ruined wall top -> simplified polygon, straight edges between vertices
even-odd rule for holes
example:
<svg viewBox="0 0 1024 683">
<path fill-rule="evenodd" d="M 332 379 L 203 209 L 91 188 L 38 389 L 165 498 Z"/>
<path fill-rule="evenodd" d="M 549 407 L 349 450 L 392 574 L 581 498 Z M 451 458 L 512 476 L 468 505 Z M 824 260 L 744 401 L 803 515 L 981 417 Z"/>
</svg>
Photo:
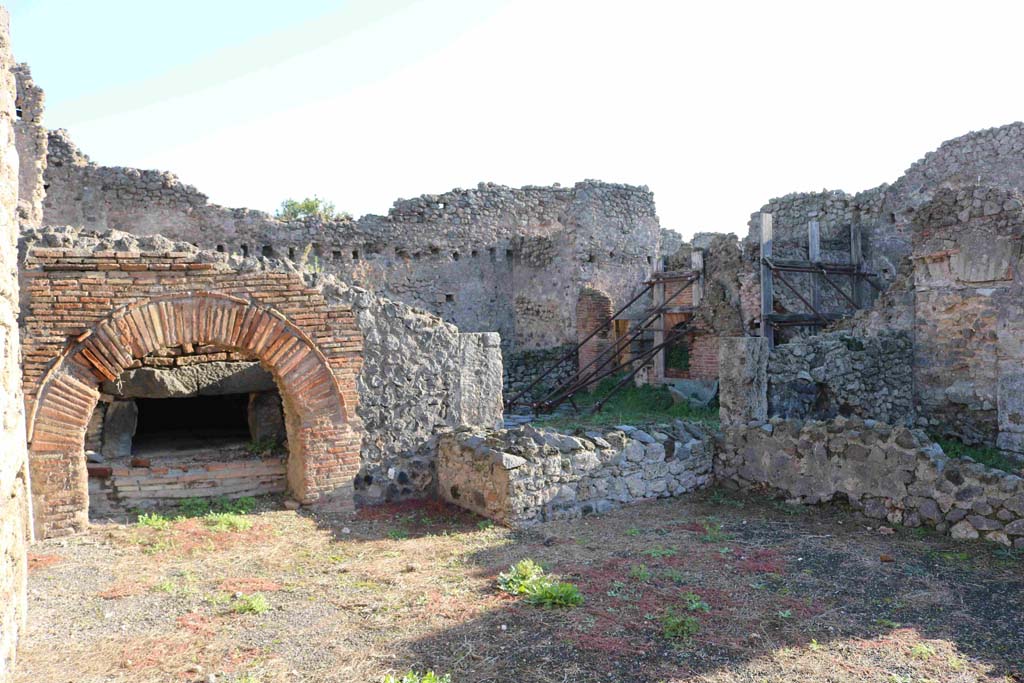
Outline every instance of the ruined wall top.
<svg viewBox="0 0 1024 683">
<path fill-rule="evenodd" d="M 31 123 L 41 123 L 43 114 L 45 101 L 44 92 L 40 87 L 36 85 L 32 77 L 29 65 L 25 63 L 15 64 L 11 69 L 15 76 L 16 82 L 16 114 L 18 118 Z"/>
<path fill-rule="evenodd" d="M 893 214 L 893 220 L 899 223 L 911 222 L 915 209 L 928 201 L 938 187 L 955 187 L 963 185 L 985 185 L 1012 188 L 1024 188 L 1024 122 L 1015 122 L 1007 125 L 972 132 L 945 142 L 912 165 L 887 193 L 886 209 Z"/>
</svg>

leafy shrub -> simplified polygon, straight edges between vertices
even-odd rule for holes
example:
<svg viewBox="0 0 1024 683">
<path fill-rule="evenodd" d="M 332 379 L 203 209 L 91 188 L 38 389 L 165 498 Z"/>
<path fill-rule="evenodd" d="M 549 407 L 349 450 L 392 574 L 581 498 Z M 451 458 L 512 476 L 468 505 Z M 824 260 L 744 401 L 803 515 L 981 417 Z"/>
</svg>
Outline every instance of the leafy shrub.
<svg viewBox="0 0 1024 683">
<path fill-rule="evenodd" d="M 510 567 L 510 571 L 500 574 L 498 578 L 498 585 L 500 589 L 512 595 L 524 595 L 529 604 L 547 607 L 571 607 L 583 603 L 583 596 L 575 585 L 571 583 L 557 581 L 545 573 L 542 567 L 531 559 L 527 558 Z"/>
<path fill-rule="evenodd" d="M 251 595 L 243 595 L 234 601 L 232 608 L 233 611 L 240 614 L 252 614 L 261 615 L 271 609 L 269 602 L 262 593 L 256 593 Z"/>
<path fill-rule="evenodd" d="M 173 521 L 158 513 L 150 513 L 146 514 L 142 514 L 138 516 L 138 525 L 160 530 L 167 530 L 171 525 Z"/>
<path fill-rule="evenodd" d="M 449 674 L 439 676 L 432 671 L 428 671 L 422 674 L 418 673 L 414 671 L 410 671 L 400 677 L 389 675 L 384 676 L 382 683 L 451 683 L 451 678 Z"/>
<path fill-rule="evenodd" d="M 670 607 L 665 610 L 660 619 L 663 636 L 670 639 L 688 639 L 697 634 L 700 630 L 700 623 L 696 618 L 690 615 L 677 613 L 673 608 Z"/>
<path fill-rule="evenodd" d="M 542 581 L 546 578 L 543 568 L 531 559 L 526 558 L 511 566 L 509 572 L 499 574 L 498 585 L 501 590 L 513 595 L 519 595 L 527 593 L 530 586 Z"/>
<path fill-rule="evenodd" d="M 336 208 L 334 203 L 320 198 L 315 195 L 301 200 L 289 199 L 284 200 L 275 215 L 279 219 L 286 221 L 313 219 L 325 221 L 347 219 L 351 219 L 351 215 L 345 212 L 339 212 Z"/>
<path fill-rule="evenodd" d="M 584 599 L 577 586 L 568 582 L 550 582 L 546 580 L 532 584 L 526 589 L 526 599 L 529 604 L 546 607 L 568 607 L 577 606 L 583 603 Z"/>
</svg>

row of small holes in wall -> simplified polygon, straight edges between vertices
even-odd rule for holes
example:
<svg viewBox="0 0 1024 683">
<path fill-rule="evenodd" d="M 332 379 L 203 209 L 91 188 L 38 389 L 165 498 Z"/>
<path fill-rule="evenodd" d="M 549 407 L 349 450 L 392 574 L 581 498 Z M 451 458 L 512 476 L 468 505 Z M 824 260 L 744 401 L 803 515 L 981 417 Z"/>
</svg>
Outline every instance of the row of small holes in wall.
<svg viewBox="0 0 1024 683">
<path fill-rule="evenodd" d="M 265 257 L 275 257 L 274 248 L 270 245 L 264 245 L 260 253 Z M 296 247 L 288 247 L 288 258 L 294 260 L 296 257 Z M 341 260 L 343 251 L 335 250 L 332 253 L 332 260 Z M 249 246 L 245 244 L 240 245 L 242 255 L 246 258 L 249 254 Z M 351 253 L 352 260 L 359 260 L 360 254 L 358 250 L 353 250 Z M 225 252 L 225 245 L 219 243 L 216 247 L 216 251 L 221 253 Z"/>
<path fill-rule="evenodd" d="M 594 254 L 589 254 L 586 258 L 586 263 L 593 263 L 597 260 Z M 653 263 L 653 256 L 647 256 L 646 259 L 649 265 Z M 615 252 L 609 252 L 609 258 L 614 260 L 615 256 Z"/>
<path fill-rule="evenodd" d="M 274 246 L 264 245 L 260 253 L 265 257 L 275 257 Z M 341 260 L 343 251 L 338 250 L 332 250 L 332 260 Z M 243 243 L 240 248 L 243 257 L 249 256 L 249 245 Z M 294 261 L 296 255 L 296 247 L 288 247 L 288 257 Z M 491 262 L 496 261 L 496 248 L 490 247 L 488 251 Z M 396 257 L 409 258 L 409 252 L 402 250 L 396 250 Z M 360 252 L 352 249 L 351 255 L 353 261 L 360 260 Z M 506 260 L 512 260 L 514 254 L 513 250 L 505 250 Z M 225 245 L 219 243 L 216 247 L 216 252 L 225 253 Z M 460 252 L 452 252 L 452 259 L 458 261 L 460 257 Z M 471 257 L 476 258 L 480 253 L 476 250 L 471 250 Z M 434 256 L 439 253 L 438 249 L 432 248 L 430 252 Z M 417 258 L 420 254 L 414 254 L 411 258 Z"/>
</svg>

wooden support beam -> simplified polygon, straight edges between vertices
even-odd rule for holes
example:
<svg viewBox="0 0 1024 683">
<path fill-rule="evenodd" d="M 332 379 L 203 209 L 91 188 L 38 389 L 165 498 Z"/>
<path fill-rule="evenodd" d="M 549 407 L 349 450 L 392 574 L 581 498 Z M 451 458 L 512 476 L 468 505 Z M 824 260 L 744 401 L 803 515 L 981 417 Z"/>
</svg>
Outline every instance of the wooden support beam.
<svg viewBox="0 0 1024 683">
<path fill-rule="evenodd" d="M 767 339 L 768 348 L 774 348 L 774 333 L 771 321 L 769 317 L 773 312 L 774 304 L 773 281 L 772 269 L 768 264 L 773 254 L 773 228 L 772 215 L 768 213 L 760 213 L 760 246 L 761 266 L 760 270 L 761 286 L 761 335 Z"/>
<path fill-rule="evenodd" d="M 808 257 L 811 262 L 816 263 L 821 263 L 820 230 L 819 221 L 810 221 L 808 224 Z M 821 310 L 822 306 L 820 282 L 818 274 L 810 274 L 811 290 L 811 300 L 814 310 Z"/>
<path fill-rule="evenodd" d="M 853 265 L 857 274 L 863 272 L 863 263 L 861 233 L 861 225 L 859 221 L 859 214 L 855 213 L 853 222 L 851 224 L 850 232 L 851 252 L 851 265 Z M 860 277 L 851 277 L 852 297 L 855 307 L 859 309 L 863 307 L 863 297 Z"/>
<path fill-rule="evenodd" d="M 704 252 L 700 249 L 693 249 L 691 253 L 691 268 L 697 275 L 697 279 L 692 288 L 692 305 L 696 307 L 700 305 L 704 295 Z"/>
</svg>

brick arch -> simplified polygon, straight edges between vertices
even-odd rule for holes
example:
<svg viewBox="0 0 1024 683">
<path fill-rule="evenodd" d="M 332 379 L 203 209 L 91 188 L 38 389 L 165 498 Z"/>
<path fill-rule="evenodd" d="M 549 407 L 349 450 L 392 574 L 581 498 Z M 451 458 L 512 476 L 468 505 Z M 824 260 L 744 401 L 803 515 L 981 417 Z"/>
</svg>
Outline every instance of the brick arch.
<svg viewBox="0 0 1024 683">
<path fill-rule="evenodd" d="M 358 463 L 358 436 L 353 440 L 349 409 L 327 358 L 305 332 L 274 308 L 228 294 L 212 292 L 196 292 L 156 297 L 115 310 L 72 341 L 42 379 L 27 423 L 36 529 L 41 537 L 83 528 L 88 522 L 88 493 L 84 451 L 85 430 L 99 397 L 100 382 L 117 379 L 132 363 L 160 349 L 186 344 L 213 345 L 254 355 L 273 376 L 279 388 L 285 410 L 289 446 L 288 485 L 290 493 L 302 502 L 312 502 L 344 484 L 342 475 Z"/>
</svg>

